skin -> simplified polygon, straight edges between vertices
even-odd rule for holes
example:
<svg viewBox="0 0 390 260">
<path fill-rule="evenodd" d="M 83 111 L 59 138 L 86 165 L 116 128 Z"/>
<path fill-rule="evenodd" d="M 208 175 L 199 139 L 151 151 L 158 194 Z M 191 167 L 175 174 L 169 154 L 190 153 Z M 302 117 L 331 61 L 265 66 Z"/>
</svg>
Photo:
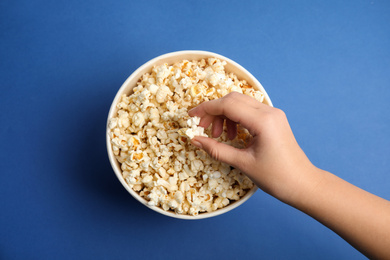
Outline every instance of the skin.
<svg viewBox="0 0 390 260">
<path fill-rule="evenodd" d="M 237 123 L 247 129 L 253 137 L 253 141 L 244 149 L 237 149 L 226 144 L 220 143 L 211 138 L 203 137 L 196 137 L 192 140 L 192 144 L 204 150 L 215 159 L 226 163 L 241 170 L 261 189 L 285 203 L 292 206 L 314 218 L 332 230 L 365 255 L 372 259 L 390 259 L 390 202 L 363 190 L 326 171 L 319 169 L 312 164 L 298 144 L 294 136 L 284 112 L 279 109 L 265 105 L 248 96 L 233 92 L 220 99 L 205 102 L 189 111 L 189 115 L 201 117 L 200 125 L 206 128 L 212 125 L 212 136 L 217 137 L 222 134 L 224 121 L 226 122 L 228 138 L 235 139 L 237 132 Z"/>
</svg>

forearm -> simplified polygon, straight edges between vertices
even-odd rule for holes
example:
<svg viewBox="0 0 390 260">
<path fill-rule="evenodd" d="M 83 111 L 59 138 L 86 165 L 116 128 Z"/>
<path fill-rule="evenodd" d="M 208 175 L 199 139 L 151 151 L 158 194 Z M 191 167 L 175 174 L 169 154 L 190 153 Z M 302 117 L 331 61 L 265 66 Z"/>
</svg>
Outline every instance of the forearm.
<svg viewBox="0 0 390 260">
<path fill-rule="evenodd" d="M 371 258 L 390 259 L 390 202 L 365 191 L 347 182 L 328 172 L 317 169 L 317 182 L 313 183 L 313 187 L 303 187 L 304 192 L 298 193 L 301 195 L 289 203 L 289 204 L 311 216 L 331 229 L 364 254 Z"/>
<path fill-rule="evenodd" d="M 246 149 L 237 149 L 228 145 L 209 138 L 199 137 L 191 142 L 195 145 L 203 149 L 215 159 L 221 161 L 239 169 L 255 182 L 259 188 L 286 203 L 308 214 L 330 228 L 363 253 L 372 258 L 390 259 L 390 202 L 362 190 L 346 182 L 332 174 L 316 168 L 308 159 L 297 143 L 289 125 L 286 115 L 280 110 L 261 103 L 247 96 L 233 92 L 219 99 L 203 103 L 189 112 L 190 116 L 201 116 L 201 126 L 206 128 L 213 124 L 213 130 L 217 137 L 222 131 L 223 121 L 228 118 L 226 125 L 232 132 L 237 130 L 231 125 L 238 124 L 247 129 L 253 138 Z"/>
</svg>

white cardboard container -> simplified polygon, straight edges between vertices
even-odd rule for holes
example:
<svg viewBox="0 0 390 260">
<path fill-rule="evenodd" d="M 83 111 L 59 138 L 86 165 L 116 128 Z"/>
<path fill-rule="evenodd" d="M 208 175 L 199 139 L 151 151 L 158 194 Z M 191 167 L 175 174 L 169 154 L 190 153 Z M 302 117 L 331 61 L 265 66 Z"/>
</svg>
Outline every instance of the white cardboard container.
<svg viewBox="0 0 390 260">
<path fill-rule="evenodd" d="M 268 95 L 263 87 L 257 79 L 249 72 L 239 64 L 221 55 L 212 52 L 193 50 L 186 50 L 169 53 L 159 56 L 145 63 L 130 75 L 120 88 L 113 101 L 108 115 L 106 127 L 106 143 L 109 160 L 114 171 L 117 177 L 127 191 L 137 200 L 149 208 L 161 214 L 175 218 L 193 220 L 203 219 L 220 215 L 232 210 L 241 205 L 251 197 L 256 191 L 258 187 L 255 186 L 243 196 L 240 200 L 236 201 L 221 209 L 208 213 L 200 213 L 196 216 L 176 214 L 174 211 L 166 211 L 159 207 L 148 205 L 146 200 L 131 188 L 128 185 L 122 175 L 122 171 L 119 163 L 113 153 L 110 141 L 108 123 L 111 118 L 116 116 L 117 112 L 116 106 L 123 94 L 130 95 L 137 82 L 143 74 L 150 72 L 154 66 L 164 64 L 164 63 L 171 64 L 185 60 L 199 60 L 203 58 L 209 58 L 214 57 L 226 61 L 225 71 L 229 73 L 232 72 L 241 80 L 246 80 L 248 84 L 254 88 L 263 92 L 265 96 L 264 103 L 271 106 L 273 105 Z"/>
</svg>

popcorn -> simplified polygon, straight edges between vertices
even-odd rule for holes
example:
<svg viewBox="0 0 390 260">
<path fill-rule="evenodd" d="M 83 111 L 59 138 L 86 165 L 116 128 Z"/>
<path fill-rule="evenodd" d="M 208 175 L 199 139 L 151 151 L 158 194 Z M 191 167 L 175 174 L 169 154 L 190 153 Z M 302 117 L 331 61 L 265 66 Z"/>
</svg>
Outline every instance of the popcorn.
<svg viewBox="0 0 390 260">
<path fill-rule="evenodd" d="M 132 119 L 134 127 L 135 126 L 139 126 L 137 127 L 142 128 L 145 123 L 145 118 L 143 113 L 142 112 L 138 112 L 135 114 L 134 115 Z"/>
<path fill-rule="evenodd" d="M 196 116 L 187 120 L 187 125 L 192 128 L 190 128 L 185 130 L 184 134 L 191 139 L 192 139 L 196 136 L 203 136 L 208 137 L 208 135 L 204 133 L 204 128 L 199 126 L 198 126 L 200 122 L 200 117 L 196 117 Z"/>
<path fill-rule="evenodd" d="M 156 95 L 157 91 L 159 88 L 157 85 L 153 84 L 152 84 L 149 86 L 149 90 L 152 95 Z"/>
<path fill-rule="evenodd" d="M 158 103 L 162 103 L 167 101 L 169 97 L 171 97 L 173 94 L 170 89 L 169 87 L 165 86 L 160 86 L 156 93 L 156 100 Z"/>
<path fill-rule="evenodd" d="M 135 135 L 132 135 L 129 139 L 127 143 L 127 147 L 130 149 L 136 150 L 140 147 L 141 143 L 141 141 L 139 137 Z"/>
<path fill-rule="evenodd" d="M 254 185 L 251 180 L 237 169 L 233 169 L 228 165 L 214 160 L 205 152 L 191 145 L 190 140 L 196 136 L 209 136 L 211 130 L 200 127 L 200 117 L 188 117 L 188 110 L 205 101 L 220 98 L 233 91 L 245 94 L 261 102 L 264 100 L 264 93 L 254 89 L 244 81 L 237 78 L 234 74 L 225 72 L 226 62 L 215 58 L 209 58 L 196 61 L 184 60 L 174 64 L 164 64 L 157 66 L 140 78 L 131 95 L 123 95 L 117 106 L 118 111 L 116 117 L 110 119 L 107 125 L 113 152 L 121 166 L 123 177 L 128 185 L 147 201 L 148 205 L 157 207 L 180 214 L 198 215 L 204 212 L 211 212 L 224 207 L 245 195 Z M 227 139 L 226 130 L 216 141 L 224 142 L 239 148 L 243 148 L 252 140 L 248 131 L 239 127 L 236 140 L 231 141 Z"/>
<path fill-rule="evenodd" d="M 142 183 L 147 186 L 150 187 L 153 185 L 153 176 L 149 175 L 147 175 L 142 179 Z"/>
<path fill-rule="evenodd" d="M 157 125 L 159 121 L 160 117 L 160 116 L 159 112 L 157 108 L 152 108 L 147 111 L 149 112 L 148 115 L 149 119 L 152 124 L 153 125 Z"/>
<path fill-rule="evenodd" d="M 117 126 L 118 122 L 118 118 L 113 118 L 109 121 L 108 126 L 108 127 L 110 130 L 115 128 Z"/>
<path fill-rule="evenodd" d="M 194 98 L 202 96 L 203 92 L 205 88 L 203 85 L 197 84 L 192 86 L 191 85 L 190 91 L 190 95 Z"/>
<path fill-rule="evenodd" d="M 129 162 L 133 162 L 140 163 L 146 156 L 145 157 L 145 152 L 141 151 L 132 151 L 129 156 L 128 158 Z"/>
<path fill-rule="evenodd" d="M 197 173 L 200 171 L 202 171 L 204 168 L 204 166 L 201 160 L 197 159 L 192 161 L 191 162 L 191 171 Z"/>
</svg>

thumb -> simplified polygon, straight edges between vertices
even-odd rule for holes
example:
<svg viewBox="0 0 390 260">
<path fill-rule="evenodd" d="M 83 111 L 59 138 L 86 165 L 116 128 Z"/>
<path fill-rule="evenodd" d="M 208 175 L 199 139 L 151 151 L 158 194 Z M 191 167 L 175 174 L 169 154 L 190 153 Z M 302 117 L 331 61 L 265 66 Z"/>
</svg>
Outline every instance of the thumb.
<svg viewBox="0 0 390 260">
<path fill-rule="evenodd" d="M 196 136 L 191 141 L 192 144 L 197 147 L 202 149 L 208 153 L 215 160 L 223 162 L 230 165 L 234 167 L 240 168 L 238 164 L 241 160 L 242 155 L 243 151 L 226 144 L 217 141 L 208 137 Z"/>
</svg>

